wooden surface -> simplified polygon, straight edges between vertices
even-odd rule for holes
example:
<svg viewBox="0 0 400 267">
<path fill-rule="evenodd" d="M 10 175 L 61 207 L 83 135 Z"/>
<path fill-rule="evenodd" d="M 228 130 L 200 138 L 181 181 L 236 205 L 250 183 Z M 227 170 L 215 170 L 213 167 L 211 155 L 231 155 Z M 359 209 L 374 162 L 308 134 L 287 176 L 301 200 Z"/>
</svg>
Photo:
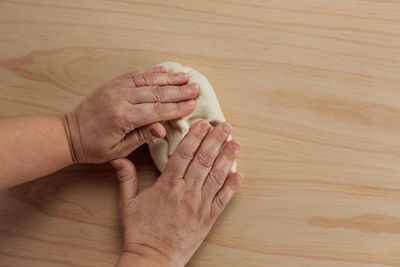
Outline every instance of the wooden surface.
<svg viewBox="0 0 400 267">
<path fill-rule="evenodd" d="M 234 127 L 234 136 L 242 143 L 243 151 L 238 162 L 239 170 L 245 174 L 245 180 L 239 192 L 188 266 L 400 266 L 400 0 L 320 0 L 306 1 L 298 0 L 242 1 L 238 0 L 202 1 L 83 1 L 25 0 L 26 1 L 0 1 L 0 116 L 59 112 L 72 108 L 97 86 L 119 74 L 168 60 L 177 61 L 194 68 L 206 75 L 215 88 L 225 115 Z M 117 189 L 113 173 L 108 164 L 73 166 L 41 179 L 0 193 L 0 266 L 113 266 L 121 249 L 116 207 Z M 145 147 L 133 154 L 141 179 L 141 188 L 149 186 L 158 176 Z"/>
</svg>

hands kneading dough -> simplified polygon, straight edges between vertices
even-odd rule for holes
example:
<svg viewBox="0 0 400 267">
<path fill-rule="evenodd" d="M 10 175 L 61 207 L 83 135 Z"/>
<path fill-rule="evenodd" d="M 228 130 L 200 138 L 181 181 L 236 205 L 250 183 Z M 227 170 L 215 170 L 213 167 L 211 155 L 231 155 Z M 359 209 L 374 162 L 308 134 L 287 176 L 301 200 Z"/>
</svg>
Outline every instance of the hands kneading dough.
<svg viewBox="0 0 400 267">
<path fill-rule="evenodd" d="M 196 102 L 196 109 L 190 114 L 182 118 L 162 122 L 162 123 L 166 130 L 166 136 L 162 138 L 153 140 L 148 143 L 150 153 L 158 169 L 163 172 L 169 159 L 175 151 L 182 140 L 189 131 L 191 126 L 200 120 L 205 120 L 209 121 L 211 125 L 215 126 L 218 122 L 224 122 L 225 118 L 222 112 L 213 88 L 205 76 L 193 69 L 174 62 L 165 62 L 160 64 L 164 66 L 167 73 L 176 72 L 185 72 L 189 77 L 189 82 L 196 82 L 200 87 L 200 94 L 195 98 Z M 236 164 L 233 164 L 231 171 L 236 172 Z M 227 139 L 230 140 L 231 136 Z"/>
</svg>

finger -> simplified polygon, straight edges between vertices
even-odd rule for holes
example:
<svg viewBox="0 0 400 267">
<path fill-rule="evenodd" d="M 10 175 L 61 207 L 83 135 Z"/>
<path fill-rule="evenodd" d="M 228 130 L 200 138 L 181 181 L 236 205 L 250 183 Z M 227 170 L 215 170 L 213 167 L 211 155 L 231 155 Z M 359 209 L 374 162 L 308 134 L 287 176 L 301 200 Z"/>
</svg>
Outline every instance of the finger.
<svg viewBox="0 0 400 267">
<path fill-rule="evenodd" d="M 185 178 L 189 183 L 199 185 L 203 185 L 204 181 L 213 165 L 215 160 L 220 152 L 222 146 L 228 137 L 232 129 L 232 128 L 227 122 L 217 124 L 211 132 L 207 136 L 204 140 L 199 149 L 188 169 L 187 174 Z"/>
<path fill-rule="evenodd" d="M 153 86 L 154 85 L 164 86 L 167 85 L 180 85 L 188 83 L 188 77 L 186 73 L 180 72 L 178 73 L 140 73 L 136 74 L 134 73 L 128 74 L 124 77 L 131 83 L 129 83 L 131 87 Z"/>
<path fill-rule="evenodd" d="M 221 189 L 217 194 L 211 203 L 210 216 L 214 221 L 221 213 L 228 204 L 237 190 L 243 179 L 243 175 L 240 173 L 232 173 L 227 179 L 225 183 Z"/>
<path fill-rule="evenodd" d="M 184 101 L 176 103 L 146 103 L 134 105 L 132 107 L 132 114 L 137 114 L 137 125 L 146 125 L 154 122 L 171 120 L 181 118 L 188 115 L 194 111 L 196 104 L 194 100 L 187 100 L 189 101 Z"/>
<path fill-rule="evenodd" d="M 224 147 L 222 151 L 216 160 L 214 164 L 203 185 L 203 189 L 202 190 L 204 198 L 211 202 L 217 193 L 221 188 L 225 182 L 225 181 L 240 150 L 240 144 L 234 140 L 230 140 Z"/>
<path fill-rule="evenodd" d="M 135 167 L 131 161 L 125 158 L 121 158 L 119 159 L 115 159 L 110 162 L 116 171 L 116 174 L 119 182 L 120 188 L 120 198 L 121 204 L 137 196 L 138 192 L 138 184 Z"/>
<path fill-rule="evenodd" d="M 135 74 L 150 73 L 164 73 L 165 71 L 165 67 L 161 65 L 157 65 L 147 69 L 144 69 L 133 72 L 131 74 Z M 130 74 L 124 74 L 129 76 Z"/>
<path fill-rule="evenodd" d="M 112 80 L 122 82 L 125 84 L 127 80 L 128 82 L 128 84 L 133 84 L 132 79 L 133 76 L 137 75 L 141 75 L 145 73 L 165 73 L 166 71 L 164 66 L 158 65 L 160 66 L 154 66 L 150 68 L 146 69 L 139 70 L 131 72 L 126 73 L 122 75 L 118 76 L 114 79 Z"/>
<path fill-rule="evenodd" d="M 140 87 L 133 89 L 127 87 L 129 98 L 131 98 L 130 102 L 135 104 L 144 103 L 149 103 L 160 102 L 164 103 L 169 102 L 176 102 L 193 99 L 199 95 L 200 91 L 199 85 L 195 83 L 190 84 L 181 86 L 158 86 Z"/>
<path fill-rule="evenodd" d="M 166 131 L 164 127 L 161 123 L 157 122 L 158 123 L 153 123 L 136 129 L 125 136 L 125 137 L 121 142 L 120 148 L 128 154 L 129 154 L 140 146 L 145 143 L 165 136 L 166 135 Z"/>
<path fill-rule="evenodd" d="M 207 121 L 200 121 L 193 125 L 189 132 L 179 145 L 178 147 L 169 160 L 163 174 L 165 174 L 167 177 L 178 178 L 176 179 L 183 178 L 188 167 L 201 143 L 204 138 L 207 134 L 211 126 Z"/>
</svg>

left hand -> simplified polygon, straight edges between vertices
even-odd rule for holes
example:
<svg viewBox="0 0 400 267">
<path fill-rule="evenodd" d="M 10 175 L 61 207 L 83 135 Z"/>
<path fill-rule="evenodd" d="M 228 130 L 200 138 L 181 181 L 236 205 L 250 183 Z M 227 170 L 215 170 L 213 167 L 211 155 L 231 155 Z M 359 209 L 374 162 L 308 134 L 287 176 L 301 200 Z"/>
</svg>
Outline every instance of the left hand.
<svg viewBox="0 0 400 267">
<path fill-rule="evenodd" d="M 165 73 L 164 66 L 157 66 L 146 70 L 129 73 L 118 77 L 102 85 L 86 98 L 73 110 L 63 115 L 64 126 L 68 139 L 72 158 L 75 163 L 102 163 L 116 158 L 125 157 L 142 144 L 151 140 L 165 136 L 165 129 L 159 122 L 183 117 L 191 113 L 195 107 L 194 98 L 201 92 L 197 84 L 187 84 L 188 78 L 185 73 Z"/>
</svg>

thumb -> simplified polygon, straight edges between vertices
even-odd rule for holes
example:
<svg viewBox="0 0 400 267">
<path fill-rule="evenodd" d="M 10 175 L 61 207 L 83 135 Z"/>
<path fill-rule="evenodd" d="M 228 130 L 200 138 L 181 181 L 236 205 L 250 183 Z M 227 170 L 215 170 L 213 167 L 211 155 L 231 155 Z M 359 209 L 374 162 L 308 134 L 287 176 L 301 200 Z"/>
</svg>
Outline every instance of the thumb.
<svg viewBox="0 0 400 267">
<path fill-rule="evenodd" d="M 128 200 L 137 196 L 138 192 L 138 183 L 135 166 L 131 161 L 125 158 L 120 158 L 110 161 L 110 162 L 116 171 L 116 174 L 119 182 L 120 188 L 120 198 L 123 202 Z"/>
<path fill-rule="evenodd" d="M 165 136 L 166 135 L 166 131 L 164 127 L 161 123 L 157 122 L 136 129 L 127 135 L 126 136 L 123 140 L 123 145 L 128 151 L 132 151 L 136 149 L 140 146 L 145 143 Z"/>
</svg>

